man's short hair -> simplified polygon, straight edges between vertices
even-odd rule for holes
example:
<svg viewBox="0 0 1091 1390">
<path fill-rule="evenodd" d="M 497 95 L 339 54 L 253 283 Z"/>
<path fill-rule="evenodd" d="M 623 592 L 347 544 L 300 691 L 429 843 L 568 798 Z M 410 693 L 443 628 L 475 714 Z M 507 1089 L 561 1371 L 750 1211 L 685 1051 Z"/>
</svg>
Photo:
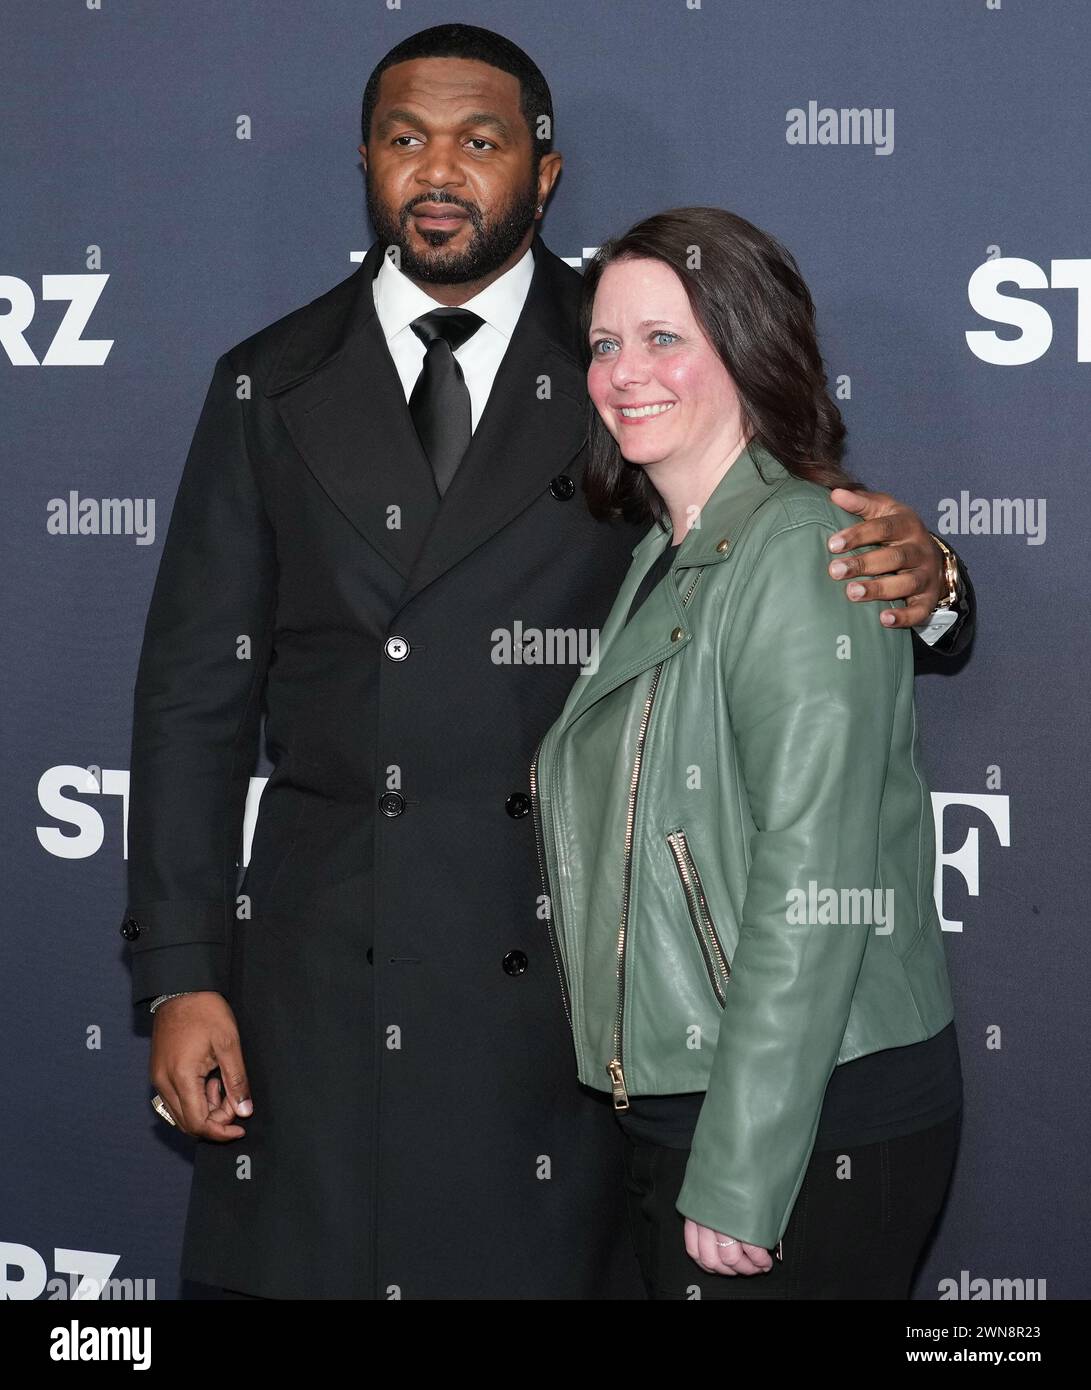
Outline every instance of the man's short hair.
<svg viewBox="0 0 1091 1390">
<path fill-rule="evenodd" d="M 509 39 L 493 31 L 467 24 L 451 23 L 431 27 L 409 36 L 386 54 L 371 73 L 363 94 L 361 121 L 362 142 L 367 145 L 382 73 L 395 64 L 421 58 L 459 58 L 480 61 L 515 76 L 520 84 L 520 107 L 530 132 L 536 165 L 540 156 L 552 150 L 553 110 L 551 94 L 543 74 L 529 56 Z M 539 133 L 541 116 L 547 117 L 544 136 Z"/>
</svg>

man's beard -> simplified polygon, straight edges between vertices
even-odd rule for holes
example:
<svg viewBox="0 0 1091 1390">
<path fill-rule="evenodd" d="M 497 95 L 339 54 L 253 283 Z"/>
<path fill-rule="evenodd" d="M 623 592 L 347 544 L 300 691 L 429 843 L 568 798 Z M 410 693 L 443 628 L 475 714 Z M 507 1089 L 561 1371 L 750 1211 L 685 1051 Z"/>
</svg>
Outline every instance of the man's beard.
<svg viewBox="0 0 1091 1390">
<path fill-rule="evenodd" d="M 400 249 L 400 270 L 413 279 L 428 283 L 445 284 L 465 283 L 484 278 L 499 268 L 515 250 L 533 223 L 538 203 L 537 180 L 535 175 L 490 222 L 486 223 L 478 206 L 443 192 L 417 196 L 395 216 L 374 197 L 370 182 L 367 187 L 367 207 L 370 219 L 380 241 L 386 246 L 395 245 Z M 469 243 L 462 251 L 444 252 L 443 248 L 453 235 L 450 231 L 425 230 L 418 233 L 427 244 L 437 249 L 432 256 L 419 256 L 409 243 L 409 222 L 412 209 L 425 202 L 456 205 L 467 213 L 471 228 Z"/>
</svg>

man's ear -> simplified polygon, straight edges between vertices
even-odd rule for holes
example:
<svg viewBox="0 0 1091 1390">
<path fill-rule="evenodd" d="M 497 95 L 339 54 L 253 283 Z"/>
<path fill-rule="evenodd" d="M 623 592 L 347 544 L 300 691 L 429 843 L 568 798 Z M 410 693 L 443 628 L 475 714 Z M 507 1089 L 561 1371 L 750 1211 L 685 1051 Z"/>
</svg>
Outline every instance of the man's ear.
<svg viewBox="0 0 1091 1390">
<path fill-rule="evenodd" d="M 543 205 L 547 203 L 560 173 L 563 162 L 563 157 L 558 151 L 552 151 L 542 157 L 539 163 L 538 180 L 538 199 Z"/>
<path fill-rule="evenodd" d="M 367 171 L 367 148 L 366 144 L 361 144 L 358 148 L 358 152 L 360 153 L 365 171 Z"/>
</svg>

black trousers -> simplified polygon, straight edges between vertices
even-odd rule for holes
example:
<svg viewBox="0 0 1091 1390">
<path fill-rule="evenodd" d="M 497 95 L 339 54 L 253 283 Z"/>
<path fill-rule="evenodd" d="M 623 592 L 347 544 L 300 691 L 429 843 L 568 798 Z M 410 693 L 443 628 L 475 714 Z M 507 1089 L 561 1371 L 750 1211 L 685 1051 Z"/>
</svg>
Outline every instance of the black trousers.
<svg viewBox="0 0 1091 1390">
<path fill-rule="evenodd" d="M 675 1207 L 690 1151 L 625 1137 L 624 1175 L 632 1237 L 650 1299 L 909 1299 L 913 1276 L 945 1198 L 957 1148 L 961 1111 L 947 1120 L 913 1134 L 858 1147 L 813 1152 L 782 1242 L 782 1257 L 768 1273 L 735 1276 L 708 1274 L 686 1254 L 683 1216 Z"/>
<path fill-rule="evenodd" d="M 783 1258 L 766 1274 L 726 1276 L 706 1274 L 686 1253 L 683 1235 L 684 1218 L 674 1205 L 682 1184 L 688 1151 L 624 1137 L 624 1171 L 631 1235 L 650 1299 L 908 1299 L 913 1276 L 945 1198 L 953 1167 L 962 1111 L 947 1120 L 917 1133 L 864 1146 L 813 1152 L 783 1239 Z M 230 1300 L 259 1297 L 225 1288 L 222 1295 Z"/>
</svg>

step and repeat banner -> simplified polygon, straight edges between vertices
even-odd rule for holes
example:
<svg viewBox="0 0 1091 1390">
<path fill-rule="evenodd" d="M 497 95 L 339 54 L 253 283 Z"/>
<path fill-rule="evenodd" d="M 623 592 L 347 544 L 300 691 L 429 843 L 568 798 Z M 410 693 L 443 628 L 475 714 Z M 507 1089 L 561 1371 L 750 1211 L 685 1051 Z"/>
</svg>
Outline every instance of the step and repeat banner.
<svg viewBox="0 0 1091 1390">
<path fill-rule="evenodd" d="M 907 500 L 966 562 L 979 598 L 978 634 L 968 655 L 921 669 L 916 689 L 937 835 L 937 890 L 954 990 L 966 1088 L 962 1141 L 947 1210 L 915 1291 L 917 1299 L 1052 1299 L 1088 1296 L 1087 801 L 1088 401 L 1091 382 L 1091 227 L 1087 144 L 1091 7 L 1082 0 L 591 0 L 401 0 L 4 0 L 0 319 L 4 473 L 2 891 L 3 1131 L 0 1170 L 0 1293 L 11 1298 L 78 1296 L 83 1277 L 111 1278 L 115 1296 L 191 1297 L 177 1270 L 194 1147 L 149 1108 L 149 1018 L 132 1010 L 123 914 L 131 699 L 143 625 L 179 476 L 215 360 L 228 347 L 345 278 L 370 244 L 358 139 L 361 90 L 375 62 L 407 34 L 452 19 L 500 30 L 531 54 L 551 85 L 564 170 L 541 227 L 544 243 L 578 269 L 606 238 L 656 210 L 697 203 L 724 206 L 776 235 L 795 255 L 814 296 L 831 386 L 849 429 L 848 466 L 871 486 Z"/>
</svg>

